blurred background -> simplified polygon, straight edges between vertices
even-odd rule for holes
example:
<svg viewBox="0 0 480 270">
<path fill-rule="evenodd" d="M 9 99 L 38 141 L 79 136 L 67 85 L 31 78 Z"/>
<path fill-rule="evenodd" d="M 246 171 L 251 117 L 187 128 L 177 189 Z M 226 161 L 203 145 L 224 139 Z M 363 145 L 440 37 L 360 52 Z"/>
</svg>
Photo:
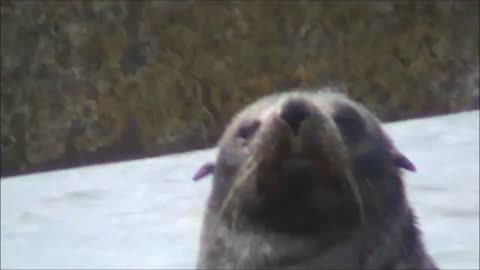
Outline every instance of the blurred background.
<svg viewBox="0 0 480 270">
<path fill-rule="evenodd" d="M 231 116 L 248 103 L 263 95 L 298 87 L 312 88 L 330 85 L 363 103 L 387 122 L 457 112 L 479 108 L 479 1 L 228 1 L 11 1 L 1 0 L 1 177 L 34 172 L 181 152 L 213 146 Z"/>
</svg>

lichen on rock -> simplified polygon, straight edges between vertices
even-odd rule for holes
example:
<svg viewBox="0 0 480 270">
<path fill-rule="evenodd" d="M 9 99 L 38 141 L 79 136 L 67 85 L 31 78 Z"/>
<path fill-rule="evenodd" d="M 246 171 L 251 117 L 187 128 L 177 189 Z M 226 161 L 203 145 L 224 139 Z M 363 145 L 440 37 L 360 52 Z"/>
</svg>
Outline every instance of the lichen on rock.
<svg viewBox="0 0 480 270">
<path fill-rule="evenodd" d="M 27 172 L 184 151 L 212 146 L 230 117 L 243 106 L 261 96 L 295 87 L 318 87 L 326 85 L 341 85 L 344 91 L 376 112 L 382 120 L 390 121 L 479 108 L 479 1 L 381 1 L 377 2 L 245 1 L 204 2 L 188 1 L 148 1 L 142 2 L 120 1 L 1 1 L 1 150 L 2 176 Z"/>
</svg>

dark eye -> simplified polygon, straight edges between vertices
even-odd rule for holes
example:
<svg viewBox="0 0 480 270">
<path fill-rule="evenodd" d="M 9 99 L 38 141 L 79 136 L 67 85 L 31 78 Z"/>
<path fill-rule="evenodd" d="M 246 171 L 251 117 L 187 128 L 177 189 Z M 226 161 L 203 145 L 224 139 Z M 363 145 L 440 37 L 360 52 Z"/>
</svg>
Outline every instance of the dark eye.
<svg viewBox="0 0 480 270">
<path fill-rule="evenodd" d="M 360 116 L 354 109 L 349 106 L 344 104 L 341 104 L 337 106 L 335 114 L 333 118 L 337 125 L 342 135 L 347 141 L 352 142 L 358 142 L 363 136 L 365 132 L 365 128 L 363 120 Z"/>
<path fill-rule="evenodd" d="M 256 120 L 252 120 L 254 121 L 247 121 L 242 123 L 239 128 L 237 132 L 237 136 L 244 139 L 249 139 L 257 130 L 260 126 L 260 121 Z"/>
</svg>

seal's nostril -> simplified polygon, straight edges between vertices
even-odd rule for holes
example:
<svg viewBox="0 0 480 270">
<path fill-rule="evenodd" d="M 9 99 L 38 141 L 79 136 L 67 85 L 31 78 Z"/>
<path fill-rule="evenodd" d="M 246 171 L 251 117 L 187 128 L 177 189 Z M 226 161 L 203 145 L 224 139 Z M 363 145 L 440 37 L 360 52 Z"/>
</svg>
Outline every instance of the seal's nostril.
<svg viewBox="0 0 480 270">
<path fill-rule="evenodd" d="M 283 120 L 287 122 L 295 134 L 299 132 L 300 125 L 310 114 L 308 106 L 304 100 L 293 99 L 284 104 L 281 112 L 280 116 Z"/>
</svg>

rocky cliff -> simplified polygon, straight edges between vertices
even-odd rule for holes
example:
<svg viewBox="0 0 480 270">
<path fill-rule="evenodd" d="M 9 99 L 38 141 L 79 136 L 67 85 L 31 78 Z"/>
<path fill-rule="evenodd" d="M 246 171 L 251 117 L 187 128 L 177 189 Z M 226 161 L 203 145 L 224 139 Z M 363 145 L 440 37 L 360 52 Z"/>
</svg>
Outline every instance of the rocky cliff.
<svg viewBox="0 0 480 270">
<path fill-rule="evenodd" d="M 304 1 L 208 1 L 2 1 L 1 7 L 1 176 L 100 162 L 164 154 L 212 146 L 229 118 L 244 105 L 262 95 L 295 87 L 314 87 L 334 85 L 378 113 L 382 120 L 390 121 L 479 108 L 479 1 L 380 1 L 376 2 Z"/>
</svg>

